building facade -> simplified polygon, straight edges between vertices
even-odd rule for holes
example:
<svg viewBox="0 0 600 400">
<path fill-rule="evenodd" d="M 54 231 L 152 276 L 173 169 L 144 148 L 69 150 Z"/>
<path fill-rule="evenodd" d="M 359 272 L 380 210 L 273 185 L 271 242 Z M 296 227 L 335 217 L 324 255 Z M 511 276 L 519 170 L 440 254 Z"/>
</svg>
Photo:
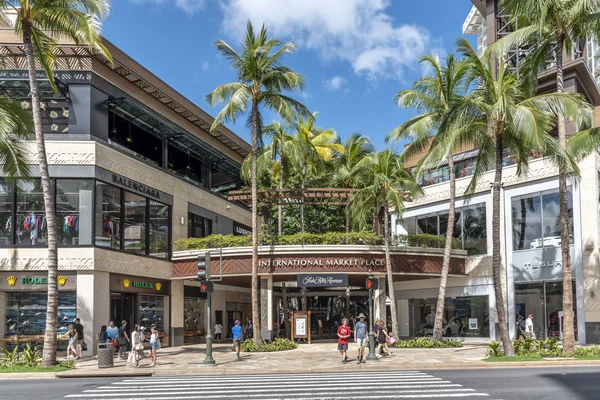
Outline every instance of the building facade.
<svg viewBox="0 0 600 400">
<path fill-rule="evenodd" d="M 562 337 L 562 267 L 560 248 L 558 188 L 558 169 L 548 160 L 532 152 L 528 171 L 518 176 L 512 155 L 506 153 L 504 161 L 501 215 L 503 282 L 507 300 L 508 318 L 511 335 L 515 338 L 518 315 L 534 314 L 534 329 L 538 338 Z M 460 305 L 473 296 L 480 296 L 480 302 L 489 306 L 489 315 L 495 314 L 491 267 L 492 243 L 487 234 L 492 228 L 491 185 L 494 173 L 490 171 L 481 178 L 474 195 L 466 197 L 464 193 L 474 169 L 477 150 L 475 146 L 462 149 L 454 155 L 457 178 L 457 218 L 454 235 L 469 254 L 466 266 L 467 278 L 449 278 L 445 314 L 450 333 L 452 329 L 451 319 L 466 319 L 473 309 Z M 599 289 L 600 223 L 597 204 L 600 198 L 600 156 L 595 153 L 579 163 L 581 176 L 568 181 L 571 249 L 576 337 L 579 343 L 600 343 L 600 304 L 596 295 Z M 449 186 L 447 166 L 424 174 L 421 182 L 425 195 L 408 204 L 401 220 L 395 217 L 392 225 L 396 233 L 427 233 L 446 235 Z M 598 125 L 599 94 L 593 72 L 596 46 L 592 41 L 583 42 L 572 54 L 565 54 L 565 87 L 567 91 L 582 93 L 596 108 L 594 125 Z M 439 279 L 396 284 L 401 306 L 410 310 L 408 314 L 400 314 L 400 318 L 408 321 L 412 331 L 418 332 L 429 323 L 427 317 L 435 312 Z M 497 1 L 473 0 L 474 5 L 463 26 L 464 34 L 478 34 L 478 47 L 481 52 L 512 30 L 499 10 Z M 539 75 L 539 91 L 544 92 L 554 91 L 556 67 L 551 63 Z M 517 53 L 509 54 L 509 61 L 517 68 L 521 57 Z M 497 327 L 490 326 L 489 339 L 498 341 Z M 416 164 L 417 157 L 407 162 L 408 168 Z M 574 133 L 573 127 L 567 127 L 567 134 Z"/>
<path fill-rule="evenodd" d="M 244 234 L 250 231 L 251 214 L 246 207 L 227 201 L 225 193 L 240 186 L 239 170 L 251 146 L 224 126 L 210 133 L 211 117 L 111 43 L 104 41 L 115 61 L 112 66 L 92 56 L 88 49 L 64 42 L 59 46 L 55 68 L 59 92 L 54 92 L 44 74 L 38 72 L 47 155 L 56 204 L 59 248 L 59 334 L 63 334 L 76 316 L 81 318 L 90 355 L 94 348 L 95 333 L 110 320 L 149 327 L 154 323 L 164 335 L 163 344 L 183 344 L 186 331 L 195 332 L 204 329 L 203 296 L 195 284 L 172 279 L 173 270 L 171 258 L 173 242 L 182 238 L 207 236 L 213 233 Z M 0 189 L 0 344 L 9 348 L 17 343 L 41 344 L 45 327 L 47 234 L 36 147 L 34 141 L 25 141 L 28 161 L 34 180 L 9 183 L 3 180 Z M 14 37 L 9 14 L 0 29 L 1 49 L 6 61 L 5 69 L 0 72 L 0 91 L 27 109 L 31 108 L 28 76 L 19 38 Z M 195 322 L 185 322 L 184 306 L 195 311 Z M 59 349 L 65 348 L 65 339 L 59 336 Z"/>
</svg>

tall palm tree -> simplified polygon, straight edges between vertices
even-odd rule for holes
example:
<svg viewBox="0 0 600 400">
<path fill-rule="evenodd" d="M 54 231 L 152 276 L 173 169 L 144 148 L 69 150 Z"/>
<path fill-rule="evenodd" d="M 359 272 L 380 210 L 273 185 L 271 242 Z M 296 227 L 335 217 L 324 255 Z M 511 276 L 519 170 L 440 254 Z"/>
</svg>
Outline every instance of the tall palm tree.
<svg viewBox="0 0 600 400">
<path fill-rule="evenodd" d="M 356 178 L 369 183 L 353 195 L 350 201 L 350 208 L 354 218 L 365 219 L 373 214 L 373 208 L 375 204 L 379 216 L 379 210 L 383 210 L 384 242 L 388 288 L 388 293 L 390 300 L 390 309 L 392 320 L 392 330 L 394 338 L 398 340 L 399 332 L 398 317 L 396 311 L 396 306 L 392 268 L 389 247 L 389 215 L 390 209 L 399 214 L 404 208 L 403 204 L 406 196 L 411 194 L 420 193 L 421 189 L 404 168 L 400 156 L 392 150 L 388 149 L 365 157 L 357 164 L 354 174 Z"/>
<path fill-rule="evenodd" d="M 0 96 L 0 156 L 2 173 L 5 181 L 9 181 L 19 178 L 29 178 L 29 168 L 24 156 L 28 150 L 23 145 L 21 140 L 26 139 L 33 128 L 31 115 L 22 108 L 20 104 L 15 102 L 4 96 Z"/>
<path fill-rule="evenodd" d="M 295 136 L 303 153 L 300 162 L 300 170 L 302 179 L 301 188 L 305 190 L 307 183 L 307 172 L 310 167 L 316 175 L 318 167 L 324 162 L 330 162 L 336 153 L 344 154 L 344 146 L 335 142 L 337 134 L 333 129 L 324 130 L 315 126 L 315 119 L 318 113 L 314 112 L 310 118 L 305 118 L 301 115 L 298 115 L 296 121 L 296 132 Z M 300 205 L 300 229 L 301 233 L 305 233 L 305 224 L 304 201 L 303 199 Z"/>
<path fill-rule="evenodd" d="M 78 45 L 89 46 L 93 52 L 111 61 L 110 53 L 101 42 L 101 19 L 108 15 L 110 7 L 109 0 L 46 0 L 42 1 L 20 0 L 0 0 L 0 9 L 12 9 L 16 11 L 15 32 L 22 37 L 25 56 L 28 68 L 34 127 L 36 140 L 48 233 L 48 297 L 43 352 L 42 366 L 47 367 L 56 364 L 56 336 L 58 297 L 57 274 L 58 262 L 55 208 L 47 162 L 42 126 L 40 100 L 36 71 L 36 61 L 42 67 L 54 89 L 56 90 L 53 71 L 58 38 L 72 40 Z"/>
<path fill-rule="evenodd" d="M 510 340 L 501 278 L 502 264 L 500 249 L 500 200 L 502 185 L 503 158 L 505 149 L 514 155 L 517 162 L 517 173 L 521 173 L 526 167 L 532 151 L 538 151 L 550 157 L 563 168 L 568 168 L 577 173 L 577 166 L 550 134 L 557 119 L 554 112 L 559 110 L 562 115 L 576 116 L 578 109 L 586 109 L 586 103 L 580 96 L 567 94 L 554 93 L 535 96 L 527 82 L 508 72 L 506 63 L 501 59 L 497 67 L 489 49 L 480 57 L 467 40 L 461 38 L 458 43 L 460 52 L 465 58 L 468 64 L 467 81 L 476 83 L 476 87 L 461 100 L 461 105 L 456 107 L 456 112 L 473 116 L 469 130 L 464 130 L 471 141 L 478 144 L 479 149 L 474 174 L 466 192 L 474 193 L 479 177 L 490 169 L 494 169 L 494 180 L 492 186 L 492 245 L 493 249 L 492 260 L 493 277 L 496 307 L 501 338 L 505 355 L 510 356 L 514 355 L 514 349 Z"/>
<path fill-rule="evenodd" d="M 356 167 L 361 160 L 365 157 L 371 155 L 375 152 L 374 146 L 369 138 L 359 133 L 354 133 L 343 143 L 344 153 L 338 153 L 336 160 L 336 180 L 345 188 L 359 187 L 361 183 L 356 181 L 353 176 Z M 346 234 L 350 232 L 350 209 L 346 207 L 345 212 L 346 216 L 345 227 Z M 342 145 L 340 139 L 338 138 L 337 144 Z"/>
<path fill-rule="evenodd" d="M 283 44 L 278 40 L 269 38 L 264 24 L 257 36 L 252 25 L 248 22 L 241 52 L 236 52 L 229 44 L 219 39 L 214 45 L 222 55 L 230 61 L 237 74 L 237 81 L 221 85 L 205 97 L 210 106 L 222 103 L 227 103 L 215 118 L 210 131 L 215 131 L 224 122 L 235 121 L 236 117 L 245 112 L 250 107 L 247 124 L 251 128 L 252 162 L 252 241 L 253 245 L 252 260 L 252 320 L 258 329 L 254 329 L 254 341 L 261 342 L 258 300 L 257 254 L 258 250 L 257 158 L 263 131 L 261 108 L 266 108 L 284 117 L 295 115 L 310 117 L 310 113 L 304 105 L 283 93 L 304 88 L 304 77 L 281 64 L 284 54 L 295 52 L 295 45 L 291 42 Z"/>
<path fill-rule="evenodd" d="M 451 113 L 452 108 L 466 92 L 465 79 L 466 63 L 458 61 L 452 53 L 446 59 L 443 67 L 437 55 L 423 57 L 421 61 L 429 72 L 416 81 L 411 89 L 403 90 L 396 95 L 395 100 L 399 106 L 414 108 L 422 112 L 399 126 L 388 135 L 387 140 L 399 140 L 411 136 L 413 140 L 403 153 L 402 157 L 411 157 L 427 151 L 427 155 L 418 162 L 417 174 L 436 167 L 441 161 L 446 160 L 449 173 L 449 206 L 446 236 L 433 333 L 433 339 L 442 340 L 445 299 L 454 232 L 455 218 L 455 185 L 456 177 L 453 158 L 454 151 L 464 143 L 457 140 L 458 137 L 464 140 L 465 135 L 459 136 L 458 131 L 469 126 L 470 115 L 462 115 L 466 117 L 456 122 L 449 117 L 461 115 Z"/>
<path fill-rule="evenodd" d="M 537 82 L 537 73 L 540 67 L 548 67 L 549 56 L 554 52 L 556 61 L 556 91 L 561 94 L 564 90 L 563 75 L 564 61 L 563 52 L 571 53 L 581 40 L 586 40 L 588 36 L 593 36 L 600 41 L 600 0 L 502 0 L 499 5 L 510 17 L 510 21 L 520 28 L 499 42 L 495 47 L 497 52 L 501 54 L 510 48 L 518 47 L 525 44 L 538 46 L 528 57 L 523 69 L 530 79 Z M 574 351 L 574 323 L 572 281 L 572 266 L 570 256 L 569 226 L 567 200 L 567 176 L 571 171 L 566 168 L 559 168 L 559 195 L 562 269 L 563 275 L 563 352 L 568 355 Z M 563 149 L 567 149 L 566 121 L 562 115 L 558 115 L 558 129 L 559 143 Z"/>
</svg>

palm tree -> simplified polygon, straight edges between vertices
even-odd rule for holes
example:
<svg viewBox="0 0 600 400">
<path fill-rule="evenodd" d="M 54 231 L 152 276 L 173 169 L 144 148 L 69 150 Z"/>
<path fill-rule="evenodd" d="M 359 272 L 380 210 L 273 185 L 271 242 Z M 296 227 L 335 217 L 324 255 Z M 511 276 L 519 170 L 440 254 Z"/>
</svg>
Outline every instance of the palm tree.
<svg viewBox="0 0 600 400">
<path fill-rule="evenodd" d="M 505 355 L 510 356 L 515 354 L 509 335 L 501 278 L 502 263 L 500 249 L 500 203 L 504 149 L 508 150 L 517 159 L 517 173 L 521 173 L 526 167 L 532 151 L 538 151 L 550 157 L 560 166 L 578 172 L 577 167 L 571 158 L 563 151 L 550 134 L 557 119 L 555 113 L 559 109 L 562 115 L 577 115 L 578 109 L 586 109 L 586 104 L 581 97 L 576 95 L 555 93 L 534 96 L 525 79 L 519 78 L 508 72 L 506 63 L 501 59 L 497 66 L 488 49 L 481 58 L 466 39 L 460 39 L 458 43 L 460 52 L 468 62 L 467 82 L 476 82 L 476 87 L 461 100 L 461 105 L 456 107 L 456 113 L 471 115 L 470 129 L 464 131 L 472 142 L 478 144 L 479 152 L 476 161 L 475 171 L 466 192 L 474 193 L 479 177 L 486 171 L 494 168 L 494 180 L 492 186 L 492 203 L 493 207 L 492 224 L 492 264 L 495 299 L 501 338 Z"/>
<path fill-rule="evenodd" d="M 17 178 L 29 178 L 29 168 L 24 156 L 28 151 L 23 145 L 21 140 L 26 139 L 33 128 L 31 115 L 23 109 L 19 103 L 15 102 L 4 96 L 0 96 L 0 155 L 2 172 L 5 177 L 4 180 L 9 182 Z"/>
<path fill-rule="evenodd" d="M 443 67 L 436 55 L 423 57 L 421 61 L 429 72 L 414 83 L 411 89 L 401 91 L 396 95 L 395 100 L 398 105 L 404 107 L 411 107 L 423 112 L 399 126 L 388 135 L 388 140 L 399 140 L 410 136 L 414 139 L 401 156 L 408 157 L 418 155 L 429 147 L 428 152 L 418 163 L 417 175 L 446 159 L 449 172 L 449 207 L 446 237 L 435 317 L 433 336 L 434 340 L 442 340 L 442 336 L 446 290 L 454 234 L 455 216 L 455 185 L 456 178 L 453 157 L 454 151 L 464 143 L 457 141 L 458 130 L 469 126 L 469 115 L 464 119 L 455 122 L 448 117 L 459 115 L 452 114 L 451 110 L 459 98 L 465 94 L 466 90 L 464 79 L 466 71 L 466 63 L 456 60 L 454 55 L 450 54 L 446 59 Z"/>
<path fill-rule="evenodd" d="M 47 162 L 42 126 L 40 100 L 36 71 L 36 61 L 42 67 L 55 90 L 57 90 L 54 79 L 53 71 L 58 38 L 67 38 L 72 40 L 78 45 L 89 46 L 93 52 L 111 61 L 111 55 L 101 42 L 101 19 L 108 15 L 110 4 L 108 0 L 46 0 L 42 1 L 18 0 L 0 0 L 0 9 L 12 9 L 16 10 L 15 32 L 22 37 L 28 69 L 34 128 L 36 140 L 48 233 L 48 295 L 42 366 L 47 367 L 56 364 L 56 336 L 58 297 L 57 274 L 58 263 L 55 208 Z"/>
<path fill-rule="evenodd" d="M 353 179 L 353 174 L 358 163 L 365 157 L 371 155 L 375 152 L 374 146 L 369 138 L 359 133 L 354 133 L 343 143 L 344 152 L 339 154 L 336 160 L 336 180 L 345 188 L 359 187 L 362 184 Z M 346 233 L 350 233 L 350 208 L 346 207 L 345 212 L 346 216 L 345 229 Z M 342 145 L 338 137 L 337 144 Z"/>
<path fill-rule="evenodd" d="M 241 52 L 237 52 L 228 44 L 220 39 L 214 44 L 221 54 L 229 60 L 236 71 L 238 81 L 221 85 L 205 97 L 210 106 L 222 103 L 227 103 L 215 118 L 210 131 L 215 131 L 224 122 L 235 121 L 236 117 L 243 113 L 250 107 L 247 124 L 252 130 L 251 137 L 252 153 L 252 240 L 253 244 L 252 265 L 252 319 L 259 327 L 257 256 L 258 248 L 257 159 L 263 131 L 261 108 L 264 107 L 284 117 L 295 115 L 310 117 L 310 113 L 304 105 L 283 93 L 304 88 L 304 77 L 281 64 L 284 54 L 295 52 L 295 45 L 291 42 L 283 44 L 278 40 L 269 38 L 264 24 L 257 36 L 252 25 L 248 22 Z M 254 341 L 260 342 L 260 329 L 254 329 Z"/>
<path fill-rule="evenodd" d="M 388 293 L 390 300 L 390 309 L 392 320 L 392 330 L 394 338 L 398 339 L 399 332 L 398 317 L 396 311 L 396 305 L 391 260 L 389 248 L 389 215 L 390 209 L 399 214 L 402 213 L 405 197 L 411 194 L 420 193 L 421 189 L 404 168 L 400 156 L 392 150 L 387 149 L 375 154 L 364 157 L 356 166 L 354 174 L 356 178 L 369 184 L 354 194 L 350 200 L 350 207 L 353 217 L 359 219 L 364 219 L 373 214 L 373 205 L 377 206 L 375 212 L 379 215 L 379 210 L 383 210 L 384 242 L 388 288 Z"/>
<path fill-rule="evenodd" d="M 538 45 L 529 56 L 522 70 L 532 81 L 537 82 L 537 73 L 540 67 L 548 67 L 548 56 L 555 53 L 556 65 L 556 92 L 564 93 L 563 73 L 564 63 L 563 52 L 571 53 L 581 40 L 586 40 L 588 36 L 593 36 L 600 41 L 600 0 L 501 0 L 500 7 L 511 16 L 509 21 L 520 28 L 497 43 L 495 50 L 500 54 L 511 48 L 519 47 L 524 44 Z M 566 168 L 559 168 L 559 196 L 561 243 L 563 282 L 563 353 L 568 354 L 573 353 L 575 340 L 574 333 L 572 279 L 572 266 L 570 256 L 569 226 L 567 200 L 567 175 L 572 172 Z M 560 145 L 563 149 L 567 149 L 566 122 L 562 115 L 558 115 L 558 136 Z"/>
</svg>

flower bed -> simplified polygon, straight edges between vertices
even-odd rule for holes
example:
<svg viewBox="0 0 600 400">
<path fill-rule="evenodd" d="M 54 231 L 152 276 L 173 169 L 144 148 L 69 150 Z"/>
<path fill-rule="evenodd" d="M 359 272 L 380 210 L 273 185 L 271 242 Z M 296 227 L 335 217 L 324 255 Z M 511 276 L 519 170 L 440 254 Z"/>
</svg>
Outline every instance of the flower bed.
<svg viewBox="0 0 600 400">
<path fill-rule="evenodd" d="M 394 343 L 392 347 L 399 348 L 455 348 L 464 347 L 462 342 L 450 339 L 441 341 L 427 338 L 416 338 L 414 339 L 400 340 Z"/>
</svg>

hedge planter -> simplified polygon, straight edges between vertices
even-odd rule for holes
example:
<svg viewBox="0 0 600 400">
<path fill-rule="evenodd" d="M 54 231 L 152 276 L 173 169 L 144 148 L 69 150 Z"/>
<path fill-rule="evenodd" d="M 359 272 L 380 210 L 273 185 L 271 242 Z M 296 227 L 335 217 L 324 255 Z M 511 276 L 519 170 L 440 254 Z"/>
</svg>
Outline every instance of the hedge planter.
<svg viewBox="0 0 600 400">
<path fill-rule="evenodd" d="M 459 348 L 464 346 L 462 342 L 450 339 L 440 341 L 427 338 L 414 338 L 416 339 L 401 340 L 394 343 L 392 347 L 397 348 Z"/>
<path fill-rule="evenodd" d="M 276 338 L 270 343 L 259 345 L 256 344 L 253 339 L 248 339 L 241 344 L 241 352 L 275 352 L 291 350 L 295 349 L 298 347 L 296 343 L 287 339 L 280 338 Z M 236 348 L 232 347 L 234 350 Z"/>
</svg>

